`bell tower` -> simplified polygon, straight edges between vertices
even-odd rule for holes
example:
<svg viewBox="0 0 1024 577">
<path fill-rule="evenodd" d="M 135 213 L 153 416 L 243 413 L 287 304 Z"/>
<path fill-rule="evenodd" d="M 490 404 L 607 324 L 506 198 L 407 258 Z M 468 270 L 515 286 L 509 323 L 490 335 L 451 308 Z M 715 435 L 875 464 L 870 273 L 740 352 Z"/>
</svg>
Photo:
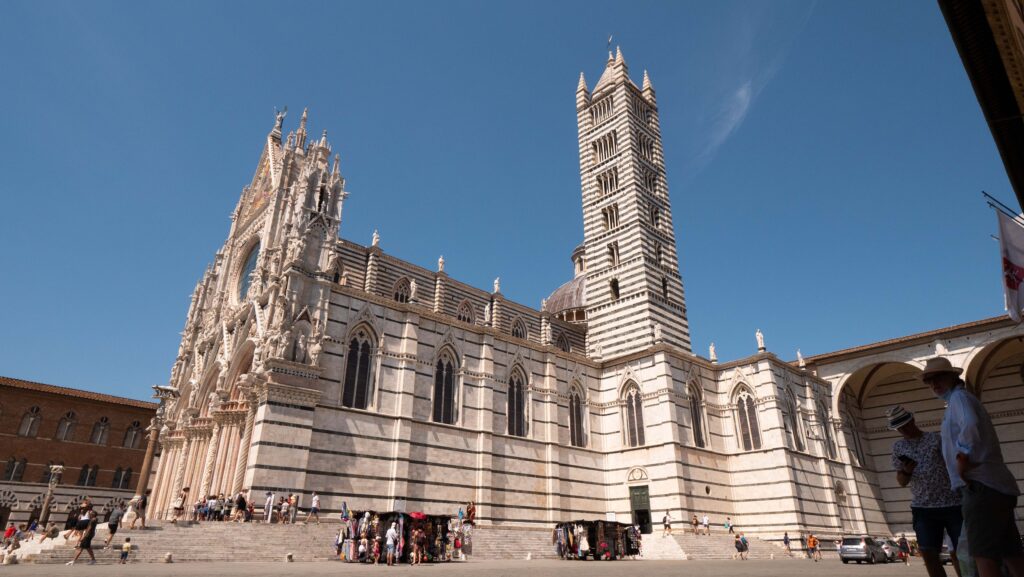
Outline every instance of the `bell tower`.
<svg viewBox="0 0 1024 577">
<path fill-rule="evenodd" d="M 679 266 L 666 178 L 658 112 L 653 86 L 645 70 L 641 88 L 631 81 L 621 49 L 609 55 L 605 69 L 591 93 L 581 72 L 576 94 L 586 270 L 586 315 L 588 326 L 588 354 L 597 358 L 612 359 L 662 342 L 691 352 L 683 286 Z"/>
</svg>

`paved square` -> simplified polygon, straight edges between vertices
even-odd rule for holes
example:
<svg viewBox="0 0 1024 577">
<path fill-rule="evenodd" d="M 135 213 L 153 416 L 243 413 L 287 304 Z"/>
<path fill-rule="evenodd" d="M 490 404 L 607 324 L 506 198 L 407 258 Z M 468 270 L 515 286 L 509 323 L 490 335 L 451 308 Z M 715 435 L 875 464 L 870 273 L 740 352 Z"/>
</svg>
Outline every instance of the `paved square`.
<svg viewBox="0 0 1024 577">
<path fill-rule="evenodd" d="M 179 576 L 256 577 L 290 574 L 313 576 L 422 575 L 520 577 L 527 573 L 532 577 L 550 576 L 569 577 L 622 577 L 626 575 L 642 575 L 646 577 L 674 577 L 682 575 L 710 575 L 716 577 L 791 577 L 795 575 L 828 575 L 832 577 L 915 577 L 927 575 L 923 565 L 919 562 L 909 567 L 900 564 L 878 565 L 843 565 L 837 560 L 826 560 L 817 564 L 807 560 L 739 561 L 625 561 L 606 562 L 546 561 L 489 561 L 427 565 L 416 567 L 405 565 L 393 568 L 334 562 L 302 563 L 220 563 L 130 564 L 126 566 L 95 565 L 91 566 L 24 565 L 0 567 L 0 575 L 15 577 L 69 575 L 95 576 L 126 575 L 144 575 L 148 577 Z M 951 568 L 947 568 L 947 575 L 955 575 Z"/>
</svg>

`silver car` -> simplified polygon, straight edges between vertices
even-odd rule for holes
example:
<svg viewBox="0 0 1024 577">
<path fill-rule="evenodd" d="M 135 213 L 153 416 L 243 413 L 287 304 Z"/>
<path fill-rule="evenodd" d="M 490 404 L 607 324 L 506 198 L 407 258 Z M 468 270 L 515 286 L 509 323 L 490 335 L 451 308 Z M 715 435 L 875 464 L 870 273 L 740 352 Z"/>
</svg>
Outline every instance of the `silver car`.
<svg viewBox="0 0 1024 577">
<path fill-rule="evenodd" d="M 878 542 L 874 538 L 866 536 L 859 537 L 844 537 L 839 548 L 839 555 L 841 560 L 845 564 L 852 560 L 859 564 L 865 562 L 872 564 L 887 561 L 887 555 Z"/>
<path fill-rule="evenodd" d="M 898 560 L 899 550 L 899 546 L 897 542 L 889 538 L 882 537 L 875 539 L 885 553 L 887 562 L 895 562 Z"/>
</svg>

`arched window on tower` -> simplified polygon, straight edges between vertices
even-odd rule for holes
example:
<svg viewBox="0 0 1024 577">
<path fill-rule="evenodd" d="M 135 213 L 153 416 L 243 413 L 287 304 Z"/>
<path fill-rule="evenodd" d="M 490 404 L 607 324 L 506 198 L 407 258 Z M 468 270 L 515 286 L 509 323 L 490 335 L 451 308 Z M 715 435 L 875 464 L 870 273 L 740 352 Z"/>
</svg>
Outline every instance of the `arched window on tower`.
<svg viewBox="0 0 1024 577">
<path fill-rule="evenodd" d="M 54 439 L 60 441 L 66 441 L 71 440 L 73 434 L 76 421 L 76 414 L 72 411 L 68 411 L 61 419 L 58 424 Z"/>
<path fill-rule="evenodd" d="M 448 351 L 444 351 L 438 359 L 435 370 L 435 379 L 433 393 L 433 421 L 439 423 L 454 424 L 457 418 L 456 409 L 456 362 L 453 355 Z"/>
<path fill-rule="evenodd" d="M 142 436 L 142 429 L 140 421 L 133 421 L 126 430 L 123 441 L 123 448 L 135 449 L 138 448 L 140 440 Z"/>
<path fill-rule="evenodd" d="M 635 447 L 645 445 L 645 435 L 643 411 L 643 401 L 641 392 L 638 385 L 634 382 L 630 382 L 626 387 L 624 391 L 623 403 L 625 406 L 625 420 L 624 424 L 625 436 L 625 440 L 628 447 Z"/>
<path fill-rule="evenodd" d="M 39 427 L 41 420 L 41 409 L 37 406 L 32 406 L 23 416 L 18 432 L 18 436 L 29 437 L 37 437 Z"/>
<path fill-rule="evenodd" d="M 620 260 L 619 247 L 617 242 L 613 242 L 608 245 L 609 265 L 613 267 L 620 265 Z"/>
<path fill-rule="evenodd" d="M 569 398 L 569 422 L 570 438 L 572 446 L 577 447 L 586 447 L 586 442 L 585 425 L 586 421 L 585 404 L 585 398 L 577 385 L 574 384 L 571 388 Z"/>
<path fill-rule="evenodd" d="M 528 332 L 525 324 L 521 318 L 517 318 L 513 323 L 512 329 L 511 333 L 513 337 L 521 339 L 526 339 L 528 336 Z"/>
<path fill-rule="evenodd" d="M 661 243 L 657 243 L 655 246 L 655 256 L 656 262 L 658 266 L 664 266 L 664 260 L 663 247 Z"/>
<path fill-rule="evenodd" d="M 667 277 L 662 277 L 661 283 L 662 287 L 662 294 L 664 299 L 667 300 L 669 299 L 669 285 Z"/>
<path fill-rule="evenodd" d="M 620 297 L 620 288 L 618 279 L 612 279 L 609 282 L 609 286 L 612 300 L 618 300 Z"/>
<path fill-rule="evenodd" d="M 459 321 L 465 322 L 470 324 L 474 323 L 474 316 L 472 307 L 468 301 L 463 301 L 459 306 L 457 313 L 457 317 Z"/>
<path fill-rule="evenodd" d="M 394 284 L 393 295 L 394 300 L 400 303 L 409 303 L 411 292 L 411 285 L 408 278 L 403 277 Z"/>
<path fill-rule="evenodd" d="M 361 327 L 354 332 L 350 340 L 347 348 L 342 400 L 342 405 L 350 408 L 365 409 L 370 405 L 374 357 L 374 343 L 371 333 L 366 329 Z"/>
<path fill-rule="evenodd" d="M 755 399 L 749 389 L 744 388 L 736 397 L 736 411 L 739 429 L 740 445 L 743 450 L 759 450 L 761 447 L 761 439 Z"/>
<path fill-rule="evenodd" d="M 694 445 L 701 448 L 706 447 L 706 436 L 703 412 L 703 399 L 700 387 L 695 383 L 691 383 L 688 387 L 689 406 Z"/>
<path fill-rule="evenodd" d="M 109 434 L 110 427 L 109 418 L 105 416 L 95 423 L 90 436 L 90 443 L 100 445 L 106 445 Z"/>
<path fill-rule="evenodd" d="M 512 372 L 509 381 L 507 396 L 507 408 L 508 434 L 514 436 L 525 437 L 528 431 L 527 422 L 528 422 L 526 380 L 521 370 L 517 366 Z"/>
<path fill-rule="evenodd" d="M 791 438 L 793 448 L 801 453 L 806 449 L 799 411 L 799 405 L 792 391 L 787 390 L 784 396 L 784 411 L 785 427 Z"/>
<path fill-rule="evenodd" d="M 818 417 L 822 430 L 822 434 L 826 452 L 830 459 L 835 459 L 837 455 L 837 451 L 834 439 L 833 431 L 830 413 L 824 403 L 818 401 Z"/>
</svg>

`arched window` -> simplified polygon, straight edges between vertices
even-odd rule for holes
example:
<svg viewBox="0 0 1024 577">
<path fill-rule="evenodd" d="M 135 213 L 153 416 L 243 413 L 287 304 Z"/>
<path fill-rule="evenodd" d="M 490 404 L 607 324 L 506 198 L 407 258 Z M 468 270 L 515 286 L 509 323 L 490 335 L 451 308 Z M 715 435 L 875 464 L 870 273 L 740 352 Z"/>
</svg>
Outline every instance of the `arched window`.
<svg viewBox="0 0 1024 577">
<path fill-rule="evenodd" d="M 818 418 L 822 427 L 823 440 L 827 454 L 830 459 L 835 459 L 837 455 L 837 451 L 834 438 L 830 413 L 824 403 L 818 402 Z"/>
<path fill-rule="evenodd" d="M 23 458 L 19 460 L 13 457 L 11 457 L 6 464 L 4 476 L 3 480 L 17 482 L 21 482 L 27 465 L 27 459 Z"/>
<path fill-rule="evenodd" d="M 140 421 L 133 421 L 126 430 L 123 441 L 123 448 L 135 449 L 138 448 L 140 440 L 142 436 L 142 429 Z"/>
<path fill-rule="evenodd" d="M 470 324 L 474 323 L 474 316 L 472 307 L 468 301 L 463 301 L 459 306 L 457 313 L 457 317 L 459 321 L 465 322 Z"/>
<path fill-rule="evenodd" d="M 343 406 L 352 408 L 365 409 L 369 406 L 371 398 L 371 379 L 373 371 L 372 365 L 374 360 L 372 335 L 364 328 L 360 328 L 351 337 L 348 348 L 342 399 Z"/>
<path fill-rule="evenodd" d="M 695 383 L 691 383 L 688 388 L 689 405 L 694 444 L 697 447 L 702 448 L 706 446 L 706 440 L 703 413 L 703 401 L 700 387 Z"/>
<path fill-rule="evenodd" d="M 556 345 L 558 349 L 567 352 L 571 352 L 571 346 L 568 339 L 564 333 L 560 333 L 556 341 Z"/>
<path fill-rule="evenodd" d="M 528 417 L 527 413 L 526 380 L 520 369 L 516 368 L 513 371 L 509 381 L 507 400 L 508 434 L 515 436 L 525 437 L 527 433 L 527 423 Z"/>
<path fill-rule="evenodd" d="M 119 489 L 126 489 L 130 488 L 130 483 L 132 474 L 132 470 L 130 467 L 122 470 L 119 466 L 115 471 L 112 483 L 112 488 Z"/>
<path fill-rule="evenodd" d="M 799 406 L 794 395 L 791 391 L 787 391 L 784 395 L 784 409 L 785 428 L 790 434 L 794 449 L 801 452 L 805 451 L 806 447 L 803 437 L 803 433 L 799 411 Z"/>
<path fill-rule="evenodd" d="M 456 411 L 455 377 L 456 363 L 453 356 L 446 350 L 438 359 L 435 371 L 435 379 L 433 397 L 433 421 L 448 424 L 454 424 L 457 418 Z"/>
<path fill-rule="evenodd" d="M 37 406 L 32 406 L 24 415 L 19 428 L 18 435 L 25 437 L 33 437 L 37 436 L 39 427 L 41 420 L 41 409 Z"/>
<path fill-rule="evenodd" d="M 759 450 L 761 447 L 761 440 L 755 400 L 749 390 L 744 389 L 737 397 L 736 404 L 736 410 L 738 419 L 740 439 L 740 445 L 743 450 Z"/>
<path fill-rule="evenodd" d="M 241 301 L 245 299 L 249 290 L 252 278 L 252 274 L 256 267 L 258 254 L 261 246 L 258 242 L 250 251 L 246 258 L 244 266 L 241 271 L 238 281 L 238 300 Z"/>
<path fill-rule="evenodd" d="M 105 416 L 95 423 L 90 436 L 90 443 L 101 445 L 106 445 L 109 434 L 110 427 L 109 418 Z"/>
<path fill-rule="evenodd" d="M 393 295 L 394 300 L 400 303 L 407 303 L 410 301 L 411 289 L 411 285 L 409 279 L 403 277 L 394 284 Z"/>
<path fill-rule="evenodd" d="M 847 436 L 847 446 L 853 449 L 853 457 L 856 462 L 852 464 L 862 467 L 866 467 L 867 465 L 861 434 L 863 427 L 859 414 L 860 414 L 859 407 L 855 396 L 847 389 L 841 405 L 844 428 Z"/>
<path fill-rule="evenodd" d="M 656 263 L 659 267 L 664 265 L 664 252 L 662 244 L 659 243 L 655 245 L 655 253 Z"/>
<path fill-rule="evenodd" d="M 517 318 L 513 323 L 512 330 L 512 336 L 516 338 L 522 339 L 526 339 L 528 335 L 527 329 L 525 324 L 521 318 Z"/>
<path fill-rule="evenodd" d="M 98 465 L 90 467 L 88 464 L 82 466 L 77 483 L 78 486 L 95 486 L 96 477 L 98 473 Z"/>
<path fill-rule="evenodd" d="M 643 413 L 643 403 L 641 391 L 636 383 L 630 383 L 625 390 L 623 401 L 625 405 L 625 439 L 628 446 L 633 447 L 641 446 L 645 444 L 645 435 Z"/>
<path fill-rule="evenodd" d="M 583 395 L 577 386 L 572 386 L 569 398 L 569 424 L 571 443 L 573 447 L 586 447 L 585 421 L 586 423 L 585 403 Z"/>
<path fill-rule="evenodd" d="M 617 301 L 620 297 L 620 287 L 618 279 L 610 279 L 609 285 L 612 299 Z"/>
<path fill-rule="evenodd" d="M 69 411 L 61 419 L 58 424 L 57 430 L 55 434 L 55 440 L 62 441 L 70 441 L 73 435 L 76 418 L 74 411 Z"/>
</svg>

